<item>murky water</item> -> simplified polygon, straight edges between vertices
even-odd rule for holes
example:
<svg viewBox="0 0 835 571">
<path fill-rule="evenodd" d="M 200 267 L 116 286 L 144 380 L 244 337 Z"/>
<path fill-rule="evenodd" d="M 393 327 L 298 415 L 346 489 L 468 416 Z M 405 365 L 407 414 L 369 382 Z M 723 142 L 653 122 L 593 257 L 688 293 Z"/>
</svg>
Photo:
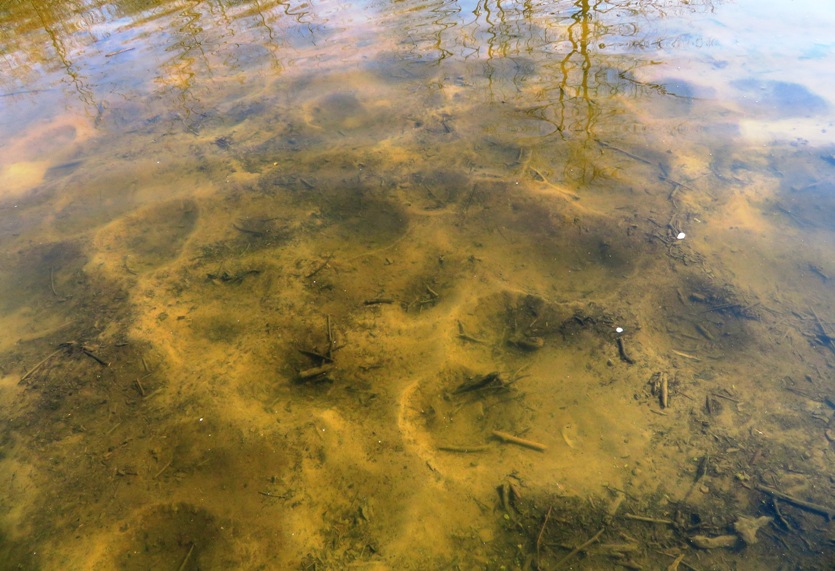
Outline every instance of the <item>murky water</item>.
<svg viewBox="0 0 835 571">
<path fill-rule="evenodd" d="M 0 10 L 0 483 L 0 567 L 7 569 L 830 569 L 835 563 L 835 161 L 832 58 L 835 11 L 812 0 L 797 1 L 349 2 L 7 2 Z"/>
</svg>

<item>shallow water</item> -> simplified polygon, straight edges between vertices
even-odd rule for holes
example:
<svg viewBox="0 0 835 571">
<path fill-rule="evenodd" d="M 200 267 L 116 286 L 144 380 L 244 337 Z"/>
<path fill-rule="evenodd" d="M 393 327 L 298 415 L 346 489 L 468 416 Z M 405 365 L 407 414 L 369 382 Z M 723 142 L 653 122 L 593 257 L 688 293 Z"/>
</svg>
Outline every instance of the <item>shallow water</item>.
<svg viewBox="0 0 835 571">
<path fill-rule="evenodd" d="M 0 567 L 12 569 L 829 569 L 835 561 L 835 218 L 834 78 L 829 72 L 835 11 L 810 0 L 714 2 L 325 2 L 9 2 L 0 11 L 0 483 Z"/>
</svg>

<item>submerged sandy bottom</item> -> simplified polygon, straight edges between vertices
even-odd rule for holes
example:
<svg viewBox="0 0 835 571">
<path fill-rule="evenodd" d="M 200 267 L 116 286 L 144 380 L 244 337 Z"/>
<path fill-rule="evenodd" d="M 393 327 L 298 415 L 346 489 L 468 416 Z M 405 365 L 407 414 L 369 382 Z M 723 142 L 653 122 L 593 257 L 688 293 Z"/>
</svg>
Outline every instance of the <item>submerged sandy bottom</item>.
<svg viewBox="0 0 835 571">
<path fill-rule="evenodd" d="M 128 142 L 97 142 L 87 130 L 59 117 L 31 137 L 67 138 L 64 144 L 108 150 L 105 158 L 49 169 L 25 154 L 6 170 L 16 181 L 3 197 L 0 292 L 2 431 L 1 559 L 27 569 L 542 569 L 667 568 L 680 556 L 695 569 L 825 568 L 833 561 L 833 527 L 822 514 L 791 502 L 794 497 L 832 511 L 835 324 L 832 203 L 801 177 L 831 177 L 831 152 L 793 146 L 711 149 L 712 134 L 654 146 L 639 132 L 598 139 L 580 131 L 542 140 L 543 121 L 525 121 L 518 109 L 462 103 L 454 81 L 403 106 L 401 89 L 372 75 L 345 72 L 218 104 L 217 115 L 185 130 L 175 119 L 150 127 L 125 113 L 122 121 L 146 126 Z M 632 108 L 635 120 L 662 130 L 677 121 L 654 108 L 652 117 Z M 738 530 L 740 519 L 771 517 L 753 541 Z M 699 549 L 700 537 L 726 536 L 727 548 Z M 800 185 L 793 189 L 781 177 L 788 171 Z M 774 489 L 791 498 L 773 502 Z"/>
</svg>

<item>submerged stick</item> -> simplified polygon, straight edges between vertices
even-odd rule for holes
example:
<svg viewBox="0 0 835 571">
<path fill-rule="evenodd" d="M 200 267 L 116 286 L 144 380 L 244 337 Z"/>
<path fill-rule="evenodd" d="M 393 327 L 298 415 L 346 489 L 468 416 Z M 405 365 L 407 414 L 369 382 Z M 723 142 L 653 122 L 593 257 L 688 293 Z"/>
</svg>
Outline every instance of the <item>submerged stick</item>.
<svg viewBox="0 0 835 571">
<path fill-rule="evenodd" d="M 671 352 L 679 356 L 689 359 L 697 361 L 701 361 L 701 359 L 695 356 L 679 351 L 675 350 L 671 350 Z"/>
<path fill-rule="evenodd" d="M 458 338 L 463 340 L 466 341 L 477 344 L 486 344 L 486 342 L 480 339 L 471 336 L 467 334 L 458 333 Z"/>
<path fill-rule="evenodd" d="M 809 306 L 810 311 L 814 317 L 819 329 L 821 333 L 821 337 L 820 338 L 824 345 L 831 349 L 835 353 L 835 343 L 833 343 L 833 338 L 829 334 L 822 321 L 813 308 Z"/>
<path fill-rule="evenodd" d="M 487 445 L 464 446 L 448 445 L 440 445 L 436 447 L 438 450 L 447 452 L 464 453 L 473 453 L 482 452 L 487 450 L 491 447 Z"/>
<path fill-rule="evenodd" d="M 547 446 L 543 444 L 530 440 L 514 436 L 505 432 L 495 430 L 492 431 L 492 435 L 504 443 L 510 443 L 542 452 L 546 450 Z"/>
<path fill-rule="evenodd" d="M 667 567 L 667 571 L 678 571 L 679 566 L 680 564 L 683 560 L 686 554 L 682 553 L 676 557 L 676 559 Z"/>
<path fill-rule="evenodd" d="M 757 484 L 754 488 L 773 497 L 778 498 L 797 507 L 823 515 L 830 521 L 835 517 L 835 510 L 815 503 L 799 499 L 775 489 L 765 486 Z"/>
<path fill-rule="evenodd" d="M 137 272 L 133 270 L 128 266 L 128 261 L 127 263 L 128 256 L 124 256 L 123 259 L 123 267 L 129 274 L 133 275 L 137 275 Z"/>
<path fill-rule="evenodd" d="M 234 229 L 235 229 L 242 233 L 251 235 L 257 237 L 263 237 L 267 236 L 267 232 L 256 230 L 251 229 L 239 226 L 233 223 L 232 225 Z"/>
<path fill-rule="evenodd" d="M 738 399 L 734 398 L 730 396 L 719 393 L 711 393 L 711 395 L 715 397 L 720 398 L 736 403 L 742 402 Z"/>
<path fill-rule="evenodd" d="M 313 277 L 317 275 L 321 271 L 328 266 L 328 265 L 333 258 L 333 255 L 328 255 L 325 259 L 321 264 L 312 271 L 304 277 L 308 279 Z"/>
<path fill-rule="evenodd" d="M 332 328 L 331 318 L 329 314 L 327 316 L 327 326 L 328 348 L 327 355 L 330 360 L 333 360 L 333 352 L 334 342 Z"/>
<path fill-rule="evenodd" d="M 617 344 L 619 355 L 621 359 L 629 364 L 634 364 L 635 360 L 630 356 L 626 352 L 623 340 L 620 336 L 617 339 Z"/>
<path fill-rule="evenodd" d="M 307 356 L 312 358 L 317 359 L 322 362 L 333 362 L 333 358 L 321 354 L 315 351 L 303 349 L 297 349 L 300 353 Z"/>
<path fill-rule="evenodd" d="M 48 360 L 60 352 L 67 348 L 63 345 L 39 362 L 31 369 L 27 373 L 21 377 L 18 384 L 24 383 L 28 377 L 29 377 L 42 367 Z"/>
<path fill-rule="evenodd" d="M 715 341 L 715 337 L 705 327 L 699 323 L 695 323 L 694 326 L 695 330 L 706 339 L 710 341 Z"/>
<path fill-rule="evenodd" d="M 114 425 L 109 429 L 106 431 L 105 435 L 109 435 L 112 433 L 121 426 L 123 421 L 120 421 Z"/>
<path fill-rule="evenodd" d="M 660 403 L 663 409 L 668 408 L 669 404 L 669 396 L 668 379 L 666 375 L 662 374 L 661 382 L 660 399 Z"/>
<path fill-rule="evenodd" d="M 173 461 L 173 456 L 153 477 L 152 479 L 156 479 L 171 465 Z"/>
<path fill-rule="evenodd" d="M 54 281 L 54 267 L 50 267 L 50 285 L 52 293 L 57 297 L 60 297 L 55 288 Z"/>
<path fill-rule="evenodd" d="M 195 543 L 192 543 L 189 550 L 181 564 L 178 569 L 178 571 L 184 571 L 191 557 L 195 547 Z"/>
<path fill-rule="evenodd" d="M 556 564 L 554 568 L 558 569 L 562 567 L 571 559 L 579 553 L 598 540 L 605 530 L 605 528 L 601 528 L 597 533 L 581 545 L 574 548 L 571 552 L 558 562 Z"/>
<path fill-rule="evenodd" d="M 334 365 L 329 363 L 318 367 L 315 367 L 299 371 L 299 378 L 302 380 L 306 380 L 323 375 L 331 371 L 334 367 Z"/>
<path fill-rule="evenodd" d="M 628 513 L 623 515 L 623 517 L 630 520 L 650 523 L 654 523 L 666 525 L 673 525 L 674 523 L 672 520 L 655 518 Z"/>
<path fill-rule="evenodd" d="M 604 148 L 615 151 L 635 160 L 642 163 L 650 166 L 654 166 L 652 162 L 647 159 L 615 146 L 605 142 L 598 139 L 595 139 L 598 145 Z"/>
<path fill-rule="evenodd" d="M 393 298 L 374 298 L 372 299 L 368 299 L 364 301 L 364 305 L 369 306 L 374 305 L 391 304 L 395 303 Z"/>
<path fill-rule="evenodd" d="M 83 346 L 82 345 L 81 349 L 83 353 L 97 362 L 104 367 L 108 367 L 109 363 L 106 362 L 99 357 L 89 349 Z"/>
<path fill-rule="evenodd" d="M 682 559 L 679 561 L 680 565 L 692 571 L 699 571 L 697 567 L 692 566 Z M 678 559 L 678 556 L 674 554 L 668 553 L 664 551 L 658 550 L 656 549 L 655 551 L 660 554 L 674 559 Z"/>
<path fill-rule="evenodd" d="M 111 57 L 124 53 L 129 52 L 137 48 L 133 47 L 129 47 L 131 48 L 125 48 L 112 52 L 105 54 L 105 57 Z"/>
<path fill-rule="evenodd" d="M 460 339 L 478 344 L 484 344 L 486 343 L 482 340 L 474 337 L 468 334 L 467 333 L 463 324 L 459 319 L 458 324 L 458 332 L 459 330 L 458 337 Z"/>
<path fill-rule="evenodd" d="M 553 506 L 549 506 L 549 508 L 545 516 L 544 521 L 539 533 L 536 542 L 537 562 L 540 557 L 540 551 L 543 537 L 545 530 L 550 518 Z"/>
</svg>

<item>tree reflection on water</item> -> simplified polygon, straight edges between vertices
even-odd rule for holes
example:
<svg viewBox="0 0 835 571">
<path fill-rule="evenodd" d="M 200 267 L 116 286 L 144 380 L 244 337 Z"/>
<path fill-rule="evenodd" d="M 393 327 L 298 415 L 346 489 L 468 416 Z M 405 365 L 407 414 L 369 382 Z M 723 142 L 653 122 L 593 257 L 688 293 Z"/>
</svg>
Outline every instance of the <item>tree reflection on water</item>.
<svg viewBox="0 0 835 571">
<path fill-rule="evenodd" d="M 213 77 L 230 77 L 247 69 L 252 44 L 268 51 L 270 74 L 278 74 L 292 65 L 301 47 L 322 53 L 336 45 L 351 46 L 353 33 L 362 36 L 370 32 L 359 20 L 381 22 L 370 30 L 381 45 L 400 37 L 397 52 L 404 62 L 440 63 L 449 58 L 482 61 L 487 79 L 505 75 L 519 90 L 536 78 L 540 104 L 529 113 L 551 123 L 555 132 L 570 130 L 589 131 L 596 120 L 595 98 L 624 92 L 630 84 L 611 70 L 651 64 L 643 50 L 681 40 L 659 36 L 651 19 L 713 9 L 713 2 L 669 1 L 616 3 L 581 0 L 554 3 L 442 2 L 426 5 L 408 2 L 311 4 L 306 2 L 207 2 L 87 1 L 49 2 L 9 2 L 1 18 L 5 32 L 0 39 L 5 71 L 0 80 L 4 97 L 21 96 L 40 90 L 63 87 L 96 114 L 107 94 L 124 92 L 138 80 L 144 80 L 143 93 L 169 97 L 187 117 L 197 112 L 202 82 Z M 368 53 L 368 41 L 354 49 Z"/>
</svg>

